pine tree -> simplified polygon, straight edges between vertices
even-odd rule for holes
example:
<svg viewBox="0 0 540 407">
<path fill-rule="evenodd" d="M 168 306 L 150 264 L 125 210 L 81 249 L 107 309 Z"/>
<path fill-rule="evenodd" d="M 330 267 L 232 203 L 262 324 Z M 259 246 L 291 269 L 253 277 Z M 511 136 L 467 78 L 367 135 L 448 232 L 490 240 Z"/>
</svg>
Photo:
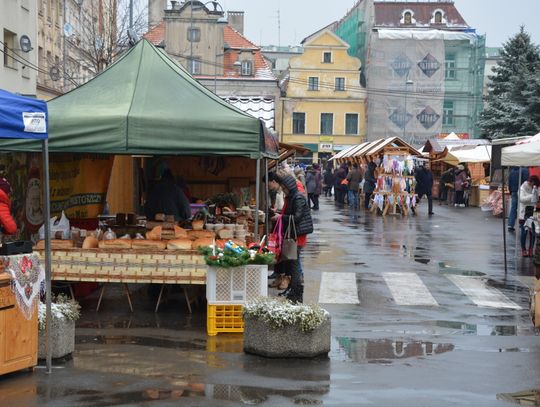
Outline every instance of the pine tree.
<svg viewBox="0 0 540 407">
<path fill-rule="evenodd" d="M 481 116 L 479 124 L 484 137 L 497 138 L 519 136 L 528 136 L 536 134 L 540 129 L 540 113 L 538 109 L 540 101 L 540 81 L 536 77 L 540 72 L 540 48 L 531 42 L 530 36 L 522 26 L 520 32 L 506 42 L 501 52 L 501 60 L 494 69 L 494 75 L 488 78 L 492 81 L 489 87 L 488 104 Z M 531 83 L 531 78 L 535 79 Z"/>
</svg>

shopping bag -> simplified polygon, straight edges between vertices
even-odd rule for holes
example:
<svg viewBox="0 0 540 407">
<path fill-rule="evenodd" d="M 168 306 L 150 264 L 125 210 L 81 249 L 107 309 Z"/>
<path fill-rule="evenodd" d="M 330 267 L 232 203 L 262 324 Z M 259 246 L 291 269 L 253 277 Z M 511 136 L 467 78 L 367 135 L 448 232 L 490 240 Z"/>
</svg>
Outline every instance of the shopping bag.
<svg viewBox="0 0 540 407">
<path fill-rule="evenodd" d="M 54 217 L 50 219 L 50 230 L 51 238 L 58 239 L 63 239 L 65 240 L 70 238 L 70 224 L 69 220 L 63 210 L 60 218 Z M 45 237 L 45 227 L 43 224 L 38 231 L 39 240 L 43 240 Z"/>
<path fill-rule="evenodd" d="M 282 216 L 280 215 L 277 220 L 272 233 L 269 234 L 267 247 L 269 251 L 275 254 L 275 257 L 278 258 L 280 254 L 281 250 L 282 236 Z"/>
<path fill-rule="evenodd" d="M 289 217 L 289 221 L 287 229 L 282 243 L 280 260 L 298 260 L 298 253 L 296 237 L 296 232 L 294 218 L 291 214 Z M 294 235 L 292 234 L 294 231 Z"/>
</svg>

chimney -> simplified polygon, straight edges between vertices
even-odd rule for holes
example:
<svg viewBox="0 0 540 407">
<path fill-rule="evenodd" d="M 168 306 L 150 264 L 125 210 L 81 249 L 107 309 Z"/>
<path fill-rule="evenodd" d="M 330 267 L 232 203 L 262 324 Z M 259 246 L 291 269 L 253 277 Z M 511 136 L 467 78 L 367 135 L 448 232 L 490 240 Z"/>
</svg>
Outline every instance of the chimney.
<svg viewBox="0 0 540 407">
<path fill-rule="evenodd" d="M 167 7 L 167 0 L 148 0 L 148 29 L 150 29 L 161 23 L 164 17 L 164 11 Z"/>
<path fill-rule="evenodd" d="M 244 34 L 244 12 L 242 11 L 229 11 L 227 12 L 228 16 L 228 21 L 230 26 L 231 26 L 242 35 Z"/>
</svg>

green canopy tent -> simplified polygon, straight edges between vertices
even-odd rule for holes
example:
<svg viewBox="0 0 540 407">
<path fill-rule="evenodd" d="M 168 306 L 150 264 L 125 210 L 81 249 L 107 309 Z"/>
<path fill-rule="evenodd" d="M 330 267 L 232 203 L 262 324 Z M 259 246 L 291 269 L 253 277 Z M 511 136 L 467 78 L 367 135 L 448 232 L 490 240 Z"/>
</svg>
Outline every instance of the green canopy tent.
<svg viewBox="0 0 540 407">
<path fill-rule="evenodd" d="M 196 156 L 217 155 L 247 157 L 255 159 L 264 158 L 275 158 L 279 155 L 277 141 L 267 132 L 261 121 L 241 111 L 222 100 L 193 79 L 186 70 L 164 52 L 146 40 L 141 40 L 105 71 L 90 81 L 66 94 L 56 98 L 48 103 L 50 121 L 49 128 L 50 139 L 49 146 L 51 152 L 180 155 Z M 21 151 L 39 151 L 39 143 L 13 141 L 0 144 L 5 149 Z"/>
<path fill-rule="evenodd" d="M 219 156 L 245 157 L 257 160 L 256 205 L 259 209 L 261 159 L 279 157 L 279 147 L 276 138 L 267 130 L 262 121 L 247 114 L 222 100 L 193 79 L 187 71 L 161 49 L 154 46 L 146 40 L 141 40 L 106 70 L 85 84 L 48 102 L 49 116 L 49 151 L 53 153 L 93 153 L 122 155 L 143 154 L 148 155 Z M 23 140 L 1 140 L 0 150 L 36 152 L 41 148 L 39 143 Z"/>
</svg>

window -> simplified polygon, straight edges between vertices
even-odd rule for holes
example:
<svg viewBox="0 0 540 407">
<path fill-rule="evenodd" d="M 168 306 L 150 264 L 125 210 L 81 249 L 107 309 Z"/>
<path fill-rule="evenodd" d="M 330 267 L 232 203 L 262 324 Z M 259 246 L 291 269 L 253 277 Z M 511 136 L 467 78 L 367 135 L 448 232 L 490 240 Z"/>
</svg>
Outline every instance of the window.
<svg viewBox="0 0 540 407">
<path fill-rule="evenodd" d="M 332 135 L 333 133 L 333 114 L 331 113 L 321 113 L 320 134 L 323 135 Z"/>
<path fill-rule="evenodd" d="M 251 76 L 252 74 L 252 62 L 248 60 L 243 60 L 241 63 L 241 75 L 244 76 Z"/>
<path fill-rule="evenodd" d="M 455 55 L 448 55 L 446 56 L 445 65 L 445 79 L 448 80 L 453 80 L 457 79 L 457 77 Z"/>
<path fill-rule="evenodd" d="M 454 102 L 452 101 L 444 101 L 443 110 L 443 125 L 454 125 Z"/>
<path fill-rule="evenodd" d="M 324 52 L 323 55 L 323 63 L 331 63 L 332 61 L 332 53 L 330 52 Z"/>
<path fill-rule="evenodd" d="M 308 80 L 308 90 L 313 91 L 318 91 L 319 89 L 319 78 L 317 77 L 309 77 Z"/>
<path fill-rule="evenodd" d="M 345 89 L 345 78 L 341 77 L 336 77 L 335 80 L 335 91 L 344 91 Z"/>
<path fill-rule="evenodd" d="M 358 133 L 358 114 L 354 113 L 347 113 L 345 116 L 345 134 L 350 135 L 357 135 Z"/>
<path fill-rule="evenodd" d="M 199 42 L 200 40 L 200 29 L 198 28 L 188 28 L 187 37 L 189 42 Z"/>
<path fill-rule="evenodd" d="M 435 24 L 441 24 L 442 22 L 442 12 L 438 11 L 435 13 L 434 20 Z"/>
<path fill-rule="evenodd" d="M 293 134 L 305 134 L 305 113 L 295 112 L 293 112 Z"/>
<path fill-rule="evenodd" d="M 408 24 L 408 25 L 412 24 L 412 13 L 410 12 L 405 12 L 404 17 L 404 24 Z"/>
<path fill-rule="evenodd" d="M 193 75 L 197 75 L 201 74 L 201 63 L 200 59 L 194 59 L 190 61 L 189 72 Z"/>
<path fill-rule="evenodd" d="M 16 68 L 15 61 L 11 56 L 13 55 L 13 51 L 15 48 L 16 41 L 15 40 L 16 34 L 8 30 L 4 29 L 3 32 L 3 50 L 4 66 L 12 68 Z"/>
</svg>

